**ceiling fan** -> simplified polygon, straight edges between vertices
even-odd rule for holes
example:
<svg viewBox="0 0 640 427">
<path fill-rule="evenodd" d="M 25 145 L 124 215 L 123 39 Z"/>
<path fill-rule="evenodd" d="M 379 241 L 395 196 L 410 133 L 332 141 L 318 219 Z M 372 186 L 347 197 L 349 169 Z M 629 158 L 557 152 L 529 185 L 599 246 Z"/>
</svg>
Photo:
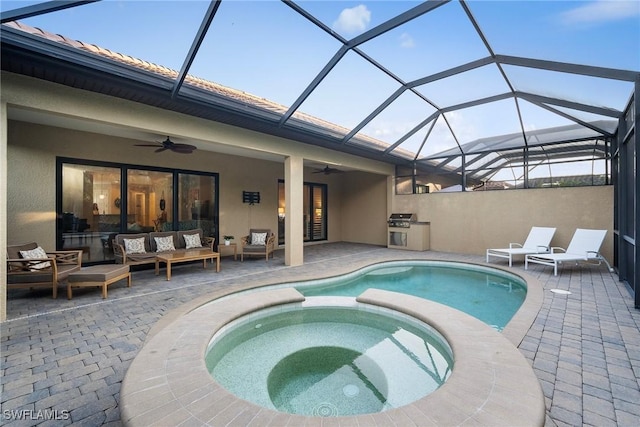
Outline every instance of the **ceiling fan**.
<svg viewBox="0 0 640 427">
<path fill-rule="evenodd" d="M 327 165 L 326 167 L 322 169 L 318 169 L 313 172 L 314 173 L 322 173 L 326 175 L 329 175 L 335 173 L 343 173 L 343 171 L 335 168 L 332 168 Z"/>
<path fill-rule="evenodd" d="M 154 147 L 158 148 L 154 151 L 157 153 L 162 152 L 168 150 L 178 153 L 185 154 L 189 154 L 193 152 L 197 147 L 192 145 L 179 143 L 175 143 L 167 136 L 166 140 L 153 144 L 136 144 L 136 146 L 147 147 Z"/>
</svg>

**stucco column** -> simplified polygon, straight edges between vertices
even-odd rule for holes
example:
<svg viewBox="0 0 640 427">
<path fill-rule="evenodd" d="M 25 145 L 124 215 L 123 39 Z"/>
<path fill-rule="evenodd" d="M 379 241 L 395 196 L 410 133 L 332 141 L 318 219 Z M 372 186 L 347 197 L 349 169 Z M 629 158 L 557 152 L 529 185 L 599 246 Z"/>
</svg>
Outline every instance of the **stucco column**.
<svg viewBox="0 0 640 427">
<path fill-rule="evenodd" d="M 286 214 L 285 227 L 285 265 L 292 266 L 303 265 L 304 222 L 303 217 L 303 158 L 299 156 L 290 156 L 285 158 L 285 210 Z"/>
<path fill-rule="evenodd" d="M 6 320 L 7 285 L 6 256 L 7 234 L 6 228 L 7 224 L 7 182 L 8 176 L 7 169 L 8 165 L 7 156 L 7 126 L 8 122 L 7 115 L 7 105 L 5 101 L 0 101 L 0 249 L 0 282 L 0 322 Z"/>
</svg>

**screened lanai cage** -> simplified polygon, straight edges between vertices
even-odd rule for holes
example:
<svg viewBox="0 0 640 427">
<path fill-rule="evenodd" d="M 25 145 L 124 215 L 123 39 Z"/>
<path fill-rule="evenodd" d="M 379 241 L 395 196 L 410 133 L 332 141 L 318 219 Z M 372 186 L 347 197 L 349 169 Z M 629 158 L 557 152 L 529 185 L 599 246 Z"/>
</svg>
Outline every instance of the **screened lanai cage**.
<svg viewBox="0 0 640 427">
<path fill-rule="evenodd" d="M 632 280 L 639 257 L 635 248 L 638 186 L 636 149 L 640 76 L 640 4 L 637 0 L 533 1 L 432 0 L 428 1 L 123 1 L 2 1 L 2 70 L 38 78 L 381 161 L 396 165 L 396 194 L 417 194 L 450 191 L 474 191 L 616 184 L 616 256 L 623 264 L 621 278 Z"/>
</svg>

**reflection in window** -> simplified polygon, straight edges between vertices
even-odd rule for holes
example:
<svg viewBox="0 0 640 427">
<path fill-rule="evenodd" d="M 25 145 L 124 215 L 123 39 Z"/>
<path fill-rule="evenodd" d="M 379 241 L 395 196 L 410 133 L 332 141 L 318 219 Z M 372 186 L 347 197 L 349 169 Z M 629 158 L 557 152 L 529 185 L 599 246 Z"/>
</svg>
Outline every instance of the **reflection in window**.
<svg viewBox="0 0 640 427">
<path fill-rule="evenodd" d="M 169 172 L 163 172 L 133 169 L 127 171 L 127 232 L 172 231 L 172 180 L 173 174 Z"/>
<path fill-rule="evenodd" d="M 178 178 L 179 193 L 177 198 L 181 201 L 178 207 L 178 212 L 179 230 L 186 230 L 198 228 L 203 230 L 205 236 L 215 236 L 215 202 L 216 198 L 215 183 L 215 177 L 203 175 L 179 173 Z"/>
<path fill-rule="evenodd" d="M 63 250 L 77 249 L 83 251 L 83 262 L 106 260 L 113 260 L 113 252 L 109 240 L 111 233 L 120 232 L 120 170 L 116 168 L 65 163 L 62 167 L 62 186 L 61 210 L 58 223 L 58 249 Z"/>
</svg>

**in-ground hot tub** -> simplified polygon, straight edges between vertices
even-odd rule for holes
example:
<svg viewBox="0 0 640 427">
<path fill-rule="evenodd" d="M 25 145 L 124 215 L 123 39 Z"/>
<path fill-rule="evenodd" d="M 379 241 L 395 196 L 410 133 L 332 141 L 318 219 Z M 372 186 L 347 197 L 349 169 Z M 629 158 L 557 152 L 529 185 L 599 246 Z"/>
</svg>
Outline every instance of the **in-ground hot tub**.
<svg viewBox="0 0 640 427">
<path fill-rule="evenodd" d="M 440 387 L 450 375 L 453 365 L 452 351 L 442 336 L 431 327 L 408 316 L 380 308 L 374 310 L 363 305 L 356 306 L 353 298 L 330 298 L 331 306 L 322 305 L 328 298 L 307 298 L 304 304 L 259 311 L 232 322 L 213 336 L 206 358 L 207 366 L 214 379 L 233 394 L 263 407 L 289 413 L 312 416 L 341 416 L 380 412 L 416 401 Z"/>
</svg>

